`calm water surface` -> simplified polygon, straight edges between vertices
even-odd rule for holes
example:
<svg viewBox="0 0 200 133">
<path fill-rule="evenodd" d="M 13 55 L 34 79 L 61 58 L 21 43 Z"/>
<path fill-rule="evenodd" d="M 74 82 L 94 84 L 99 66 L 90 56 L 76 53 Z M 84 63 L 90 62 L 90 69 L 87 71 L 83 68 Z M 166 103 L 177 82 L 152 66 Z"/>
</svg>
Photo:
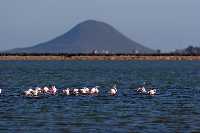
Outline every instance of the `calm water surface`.
<svg viewBox="0 0 200 133">
<path fill-rule="evenodd" d="M 20 61 L 4 62 L 0 61 L 0 87 L 2 90 L 0 97 L 0 133 L 21 133 L 25 132 L 36 133 L 47 132 L 52 133 L 57 132 L 61 133 L 74 132 L 111 132 L 158 133 L 162 132 L 167 133 L 181 133 L 200 132 L 200 62 L 190 62 L 186 61 L 178 62 L 155 61 L 151 62 L 145 61 L 66 61 L 68 62 L 56 61 L 42 62 Z M 55 84 L 60 90 L 65 87 L 82 87 L 86 86 L 90 87 L 98 85 L 101 86 L 99 96 L 63 96 L 59 95 L 55 96 L 35 98 L 27 98 L 21 95 L 22 92 L 30 87 L 52 85 Z M 139 95 L 135 92 L 136 87 L 145 83 L 148 86 L 153 86 L 158 87 L 158 94 L 154 97 Z M 107 96 L 107 91 L 114 84 L 118 84 L 119 95 L 114 97 Z"/>
</svg>

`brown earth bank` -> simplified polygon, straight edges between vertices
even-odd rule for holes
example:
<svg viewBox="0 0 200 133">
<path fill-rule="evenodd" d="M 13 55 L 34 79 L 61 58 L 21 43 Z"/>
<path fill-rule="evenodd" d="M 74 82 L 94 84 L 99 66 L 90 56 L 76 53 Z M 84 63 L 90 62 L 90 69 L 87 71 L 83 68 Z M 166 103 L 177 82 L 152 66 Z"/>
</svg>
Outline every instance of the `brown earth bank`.
<svg viewBox="0 0 200 133">
<path fill-rule="evenodd" d="M 72 60 L 89 60 L 93 61 L 98 60 L 115 60 L 124 61 L 128 60 L 132 61 L 137 60 L 143 60 L 152 61 L 161 60 L 172 61 L 191 60 L 195 60 L 199 61 L 200 59 L 200 55 L 163 55 L 108 55 L 110 56 L 102 55 L 65 55 L 1 55 L 0 57 L 0 61 L 16 61 L 20 60 L 33 61 L 37 61 L 54 60 L 67 60 L 65 61 Z"/>
</svg>

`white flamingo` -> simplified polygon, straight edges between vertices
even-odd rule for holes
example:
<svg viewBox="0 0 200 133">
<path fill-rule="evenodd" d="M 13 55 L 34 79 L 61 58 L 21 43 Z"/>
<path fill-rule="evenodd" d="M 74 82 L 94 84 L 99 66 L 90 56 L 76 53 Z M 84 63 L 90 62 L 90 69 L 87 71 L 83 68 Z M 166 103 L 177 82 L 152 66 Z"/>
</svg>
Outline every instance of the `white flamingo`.
<svg viewBox="0 0 200 133">
<path fill-rule="evenodd" d="M 46 93 L 50 90 L 49 89 L 48 87 L 44 87 L 43 90 L 44 93 Z"/>
<path fill-rule="evenodd" d="M 35 90 L 36 92 L 37 90 L 38 94 L 41 94 L 42 93 L 42 89 L 40 87 L 36 87 Z"/>
<path fill-rule="evenodd" d="M 98 94 L 99 92 L 99 88 L 98 90 L 99 86 L 95 86 L 97 87 L 93 87 L 90 91 L 90 94 Z"/>
<path fill-rule="evenodd" d="M 109 93 L 112 97 L 113 96 L 117 94 L 117 89 L 115 84 L 110 90 Z"/>
<path fill-rule="evenodd" d="M 152 89 L 148 91 L 147 94 L 152 95 L 150 96 L 154 96 L 156 93 L 156 89 Z"/>
<path fill-rule="evenodd" d="M 142 93 L 147 93 L 147 92 L 144 86 L 142 87 L 140 89 L 140 86 L 137 90 L 137 92 Z"/>
<path fill-rule="evenodd" d="M 33 94 L 31 92 L 27 90 L 28 91 L 24 91 L 24 95 L 27 96 L 31 96 Z"/>
<path fill-rule="evenodd" d="M 24 95 L 27 96 L 33 96 L 33 92 L 34 90 L 30 88 L 31 89 L 29 89 L 25 91 L 24 90 Z"/>
<path fill-rule="evenodd" d="M 57 91 L 57 88 L 54 86 L 52 86 L 51 90 L 51 94 L 54 94 L 55 95 Z"/>
<path fill-rule="evenodd" d="M 38 96 L 39 93 L 37 89 L 33 90 L 33 96 Z"/>
<path fill-rule="evenodd" d="M 70 89 L 68 88 L 63 90 L 63 94 L 67 95 L 68 97 L 70 94 Z"/>
<path fill-rule="evenodd" d="M 79 93 L 79 89 L 75 88 L 73 90 L 73 94 L 76 95 L 80 94 Z"/>
<path fill-rule="evenodd" d="M 88 94 L 90 93 L 90 89 L 86 87 L 84 89 L 87 95 Z"/>
<path fill-rule="evenodd" d="M 90 91 L 89 88 L 85 87 L 81 88 L 83 89 L 80 89 L 81 94 L 85 95 L 90 93 L 88 92 Z"/>
</svg>

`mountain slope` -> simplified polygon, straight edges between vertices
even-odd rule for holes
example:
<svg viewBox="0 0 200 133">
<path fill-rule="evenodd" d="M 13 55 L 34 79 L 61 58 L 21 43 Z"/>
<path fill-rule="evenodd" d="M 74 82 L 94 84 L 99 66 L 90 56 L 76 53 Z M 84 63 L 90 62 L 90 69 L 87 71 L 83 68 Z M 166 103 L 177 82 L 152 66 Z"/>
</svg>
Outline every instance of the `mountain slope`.
<svg viewBox="0 0 200 133">
<path fill-rule="evenodd" d="M 111 26 L 103 22 L 100 22 L 92 20 L 88 20 L 81 23 L 76 26 L 66 33 L 51 40 L 50 41 L 39 44 L 32 47 L 23 48 L 19 48 L 7 51 L 7 52 L 14 53 L 67 53 L 90 53 L 94 50 L 96 50 L 101 51 L 106 50 L 113 53 L 132 53 L 133 50 L 137 50 L 141 53 L 149 53 L 154 51 L 150 49 L 149 49 L 134 41 L 133 41 L 122 34 L 114 28 Z"/>
</svg>

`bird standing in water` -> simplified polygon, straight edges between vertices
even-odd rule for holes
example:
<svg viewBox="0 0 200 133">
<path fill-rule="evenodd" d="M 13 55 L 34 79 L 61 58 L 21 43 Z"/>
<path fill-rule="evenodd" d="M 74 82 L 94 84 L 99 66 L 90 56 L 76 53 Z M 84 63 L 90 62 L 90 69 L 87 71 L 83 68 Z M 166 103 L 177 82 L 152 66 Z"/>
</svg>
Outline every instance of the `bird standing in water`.
<svg viewBox="0 0 200 133">
<path fill-rule="evenodd" d="M 116 85 L 112 85 L 114 86 L 110 89 L 109 93 L 112 97 L 113 96 L 117 94 L 117 90 Z"/>
<path fill-rule="evenodd" d="M 156 93 L 156 89 L 152 89 L 148 91 L 147 94 L 151 96 L 154 96 Z"/>
<path fill-rule="evenodd" d="M 98 90 L 99 86 L 94 86 L 96 87 L 91 88 L 90 93 L 92 95 L 97 95 L 99 92 L 99 88 Z"/>
<path fill-rule="evenodd" d="M 144 86 L 143 87 L 139 87 L 137 90 L 137 92 L 144 94 L 148 93 L 147 92 Z"/>
</svg>

